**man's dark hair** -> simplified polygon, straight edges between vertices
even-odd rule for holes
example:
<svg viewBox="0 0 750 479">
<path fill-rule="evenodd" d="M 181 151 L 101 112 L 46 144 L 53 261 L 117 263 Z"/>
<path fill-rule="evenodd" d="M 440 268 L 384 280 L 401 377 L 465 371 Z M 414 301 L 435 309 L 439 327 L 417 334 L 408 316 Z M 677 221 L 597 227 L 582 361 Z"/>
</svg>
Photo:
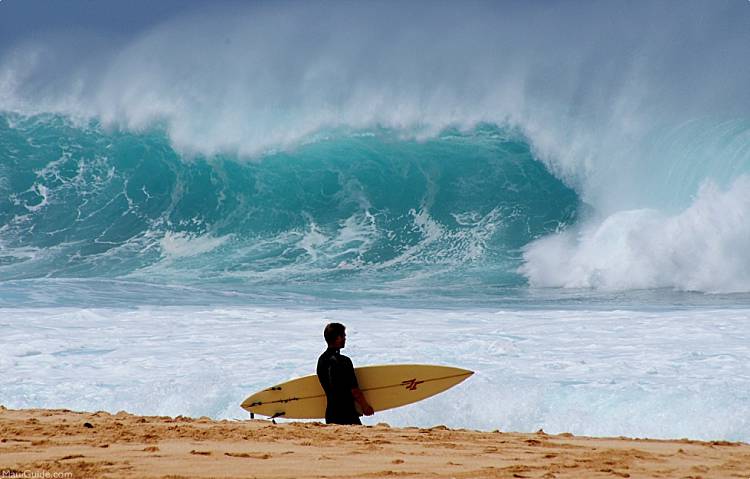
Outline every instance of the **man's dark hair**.
<svg viewBox="0 0 750 479">
<path fill-rule="evenodd" d="M 325 326 L 324 332 L 324 337 L 327 343 L 332 343 L 337 338 L 345 333 L 345 326 L 340 323 L 330 323 Z"/>
</svg>

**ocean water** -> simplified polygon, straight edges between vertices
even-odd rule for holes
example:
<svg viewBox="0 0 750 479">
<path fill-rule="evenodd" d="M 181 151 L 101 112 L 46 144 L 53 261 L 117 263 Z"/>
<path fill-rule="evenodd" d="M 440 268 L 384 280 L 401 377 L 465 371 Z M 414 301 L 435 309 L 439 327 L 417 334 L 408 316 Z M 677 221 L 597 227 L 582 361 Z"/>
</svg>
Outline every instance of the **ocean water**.
<svg viewBox="0 0 750 479">
<path fill-rule="evenodd" d="M 364 420 L 369 422 L 584 434 L 750 440 L 750 120 L 749 67 L 744 63 L 750 9 L 732 2 L 692 3 L 677 12 L 660 5 L 566 7 L 507 5 L 468 3 L 457 22 L 451 5 L 435 5 L 413 25 L 420 6 L 326 4 L 326 15 L 303 4 L 217 6 L 215 10 L 189 12 L 125 37 L 100 32 L 87 57 L 76 54 L 91 32 L 63 31 L 21 40 L 0 50 L 0 401 L 8 407 L 50 407 L 244 419 L 239 403 L 255 390 L 313 371 L 326 322 L 341 321 L 349 327 L 348 353 L 356 364 L 417 362 L 453 365 L 477 371 L 471 379 L 437 397 Z M 524 25 L 534 25 L 540 34 L 530 39 Z"/>
</svg>

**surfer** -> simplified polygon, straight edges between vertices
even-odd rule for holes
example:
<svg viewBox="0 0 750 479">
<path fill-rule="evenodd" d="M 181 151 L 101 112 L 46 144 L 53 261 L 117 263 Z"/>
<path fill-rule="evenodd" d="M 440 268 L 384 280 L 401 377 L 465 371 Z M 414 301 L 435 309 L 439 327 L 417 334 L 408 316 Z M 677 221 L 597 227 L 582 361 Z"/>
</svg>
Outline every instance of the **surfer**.
<svg viewBox="0 0 750 479">
<path fill-rule="evenodd" d="M 346 339 L 345 326 L 339 323 L 329 323 L 324 330 L 324 337 L 328 346 L 318 359 L 317 368 L 317 375 L 327 397 L 327 403 L 325 417 L 327 424 L 361 424 L 355 402 L 366 416 L 372 415 L 374 411 L 367 401 L 359 387 L 351 360 L 346 356 L 340 354 L 340 349 L 344 348 Z"/>
</svg>

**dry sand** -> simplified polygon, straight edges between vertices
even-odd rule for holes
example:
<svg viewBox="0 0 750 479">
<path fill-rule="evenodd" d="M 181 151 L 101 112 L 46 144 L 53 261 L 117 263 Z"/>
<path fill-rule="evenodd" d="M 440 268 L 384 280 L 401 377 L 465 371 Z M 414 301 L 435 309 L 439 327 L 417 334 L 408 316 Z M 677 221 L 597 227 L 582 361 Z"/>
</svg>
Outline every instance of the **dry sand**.
<svg viewBox="0 0 750 479">
<path fill-rule="evenodd" d="M 750 444 L 680 440 L 671 441 L 576 437 L 569 434 L 554 435 L 454 430 L 439 426 L 428 429 L 412 428 L 392 428 L 385 424 L 374 426 L 328 426 L 317 423 L 296 423 L 274 424 L 263 420 L 217 421 L 206 418 L 142 417 L 122 412 L 114 415 L 105 412 L 83 413 L 64 410 L 8 410 L 0 406 L 0 478 L 230 478 L 373 478 L 401 476 L 419 478 L 735 478 L 750 479 Z"/>
</svg>

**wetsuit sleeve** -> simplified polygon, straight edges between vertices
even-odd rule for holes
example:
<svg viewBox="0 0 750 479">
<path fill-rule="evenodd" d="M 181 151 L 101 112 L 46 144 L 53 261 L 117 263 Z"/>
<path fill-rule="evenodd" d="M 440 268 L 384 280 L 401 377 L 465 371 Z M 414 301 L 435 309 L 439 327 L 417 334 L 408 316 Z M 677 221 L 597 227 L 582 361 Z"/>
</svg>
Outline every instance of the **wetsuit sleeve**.
<svg viewBox="0 0 750 479">
<path fill-rule="evenodd" d="M 347 357 L 347 369 L 346 374 L 348 378 L 349 389 L 359 388 L 358 382 L 356 376 L 351 360 Z"/>
<path fill-rule="evenodd" d="M 320 383 L 325 392 L 328 394 L 332 391 L 332 387 L 333 381 L 331 367 L 331 361 L 328 361 L 321 357 L 318 361 L 316 372 Z"/>
</svg>

